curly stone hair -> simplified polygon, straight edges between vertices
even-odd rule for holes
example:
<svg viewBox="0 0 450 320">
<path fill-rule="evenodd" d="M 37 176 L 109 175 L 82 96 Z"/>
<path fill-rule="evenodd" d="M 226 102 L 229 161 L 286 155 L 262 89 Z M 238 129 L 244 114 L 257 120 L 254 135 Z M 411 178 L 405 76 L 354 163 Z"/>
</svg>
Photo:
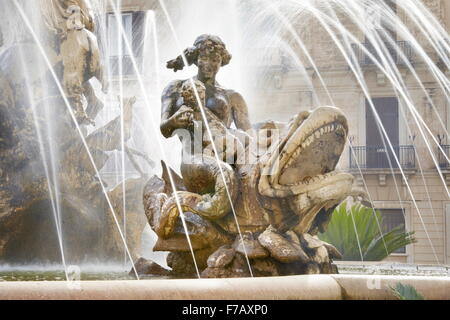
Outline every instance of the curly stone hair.
<svg viewBox="0 0 450 320">
<path fill-rule="evenodd" d="M 200 53 L 213 54 L 219 54 L 222 58 L 222 66 L 228 65 L 232 57 L 232 56 L 228 51 L 225 44 L 218 36 L 206 34 L 203 34 L 196 39 L 193 46 L 188 48 L 184 50 L 184 54 L 186 58 L 187 62 L 189 66 L 193 64 L 197 65 L 197 60 Z M 181 55 L 174 59 L 167 62 L 167 68 L 172 69 L 176 72 L 183 69 L 185 66 L 182 55 Z"/>
</svg>

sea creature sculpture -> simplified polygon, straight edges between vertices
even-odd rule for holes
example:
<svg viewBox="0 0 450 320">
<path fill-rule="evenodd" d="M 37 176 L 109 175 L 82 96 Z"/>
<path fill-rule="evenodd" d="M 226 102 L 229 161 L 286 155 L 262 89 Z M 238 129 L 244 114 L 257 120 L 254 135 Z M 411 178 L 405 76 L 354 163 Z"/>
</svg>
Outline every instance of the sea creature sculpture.
<svg viewBox="0 0 450 320">
<path fill-rule="evenodd" d="M 278 275 L 312 273 L 332 273 L 337 271 L 331 260 L 341 257 L 339 251 L 331 245 L 321 241 L 315 236 L 325 230 L 334 208 L 348 197 L 363 195 L 353 185 L 354 177 L 350 174 L 337 171 L 336 166 L 344 149 L 348 132 L 347 119 L 337 107 L 321 107 L 309 112 L 302 112 L 291 120 L 289 124 L 266 125 L 280 132 L 279 139 L 271 141 L 268 151 L 258 157 L 255 163 L 238 162 L 232 166 L 203 155 L 202 160 L 191 163 L 183 163 L 181 169 L 182 177 L 177 178 L 177 192 L 173 191 L 165 173 L 162 179 L 155 176 L 150 179 L 144 191 L 144 206 L 149 223 L 159 238 L 154 250 L 170 251 L 168 262 L 175 273 L 193 272 L 191 253 L 181 221 L 176 199 L 181 205 L 197 263 L 204 277 L 229 277 L 249 275 L 249 266 L 255 275 Z M 250 263 L 246 264 L 246 256 Z"/>
</svg>

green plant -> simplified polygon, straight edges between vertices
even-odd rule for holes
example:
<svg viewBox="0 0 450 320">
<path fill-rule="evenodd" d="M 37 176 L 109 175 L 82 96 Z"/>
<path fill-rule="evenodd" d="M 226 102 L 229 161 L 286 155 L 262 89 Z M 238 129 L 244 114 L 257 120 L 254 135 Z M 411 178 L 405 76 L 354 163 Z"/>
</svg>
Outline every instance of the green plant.
<svg viewBox="0 0 450 320">
<path fill-rule="evenodd" d="M 396 283 L 398 284 L 394 287 L 390 287 L 390 288 L 395 296 L 400 300 L 425 300 L 424 298 L 413 286 L 409 285 L 404 285 L 401 283 Z"/>
<path fill-rule="evenodd" d="M 355 205 L 348 210 L 345 202 L 341 206 L 335 209 L 327 230 L 325 233 L 319 235 L 320 239 L 334 245 L 342 254 L 345 261 L 381 261 L 399 249 L 412 243 L 416 242 L 413 236 L 414 232 L 404 232 L 402 225 L 384 234 L 380 234 L 380 228 L 382 224 L 382 216 L 378 211 L 359 205 Z"/>
</svg>

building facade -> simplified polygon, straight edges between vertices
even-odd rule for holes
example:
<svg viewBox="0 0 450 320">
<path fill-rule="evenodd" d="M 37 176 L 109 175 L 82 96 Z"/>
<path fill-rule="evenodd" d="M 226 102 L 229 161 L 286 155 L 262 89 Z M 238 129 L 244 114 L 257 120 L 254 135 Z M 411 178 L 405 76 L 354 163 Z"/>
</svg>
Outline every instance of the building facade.
<svg viewBox="0 0 450 320">
<path fill-rule="evenodd" d="M 417 242 L 390 256 L 388 260 L 405 263 L 450 264 L 450 200 L 448 195 L 449 173 L 449 164 L 442 151 L 449 156 L 447 133 L 450 127 L 449 112 L 449 101 L 429 67 L 415 51 L 409 39 L 403 39 L 400 33 L 395 36 L 397 44 L 411 64 L 413 70 L 395 53 L 390 54 L 405 85 L 405 90 L 418 113 L 417 118 L 412 114 L 398 89 L 392 83 L 387 75 L 381 71 L 364 51 L 352 44 L 357 63 L 361 69 L 361 79 L 358 79 L 348 62 L 316 18 L 296 28 L 304 39 L 307 49 L 316 64 L 316 69 L 310 64 L 306 66 L 306 75 L 291 67 L 283 71 L 282 65 L 273 74 L 272 88 L 264 91 L 265 95 L 260 95 L 257 104 L 261 107 L 260 116 L 264 118 L 264 113 L 278 115 L 280 120 L 284 120 L 301 108 L 308 108 L 323 104 L 335 105 L 341 108 L 348 117 L 350 126 L 350 143 L 339 164 L 340 168 L 352 172 L 357 178 L 358 184 L 368 192 L 376 209 L 380 210 L 385 221 L 383 228 L 389 229 L 404 224 L 406 231 L 414 231 Z M 429 42 L 395 3 L 390 3 L 401 22 L 405 24 L 433 62 L 439 65 L 439 57 Z M 450 31 L 450 2 L 438 0 L 424 0 L 423 3 L 446 31 Z M 376 110 L 392 145 L 392 149 L 383 138 L 372 110 L 371 103 Z M 355 27 L 354 34 L 366 49 L 374 53 L 374 48 L 365 39 L 365 35 Z M 418 125 L 421 121 L 419 117 L 426 123 L 431 132 Z M 441 146 L 441 151 L 434 141 L 438 141 Z M 443 70 L 448 79 L 448 70 Z M 361 80 L 365 83 L 366 88 L 362 87 Z M 348 27 L 352 31 L 351 22 Z"/>
</svg>

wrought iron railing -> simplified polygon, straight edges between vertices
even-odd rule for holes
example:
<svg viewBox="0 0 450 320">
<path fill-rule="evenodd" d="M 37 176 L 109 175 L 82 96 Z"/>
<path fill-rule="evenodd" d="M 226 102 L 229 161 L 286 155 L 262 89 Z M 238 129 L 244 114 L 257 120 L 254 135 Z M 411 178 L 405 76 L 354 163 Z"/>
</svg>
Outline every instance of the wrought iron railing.
<svg viewBox="0 0 450 320">
<path fill-rule="evenodd" d="M 450 159 L 450 145 L 441 145 L 442 151 L 439 147 L 437 151 L 439 165 L 441 169 L 450 169 L 450 163 L 446 160 L 449 159 Z M 445 155 L 441 152 L 444 151 Z"/>
<path fill-rule="evenodd" d="M 351 169 L 386 169 L 391 168 L 398 169 L 398 164 L 395 158 L 397 157 L 398 160 L 402 169 L 416 169 L 416 158 L 414 146 L 408 145 L 400 145 L 398 146 L 393 146 L 394 154 L 388 145 L 386 149 L 384 146 L 351 146 L 349 158 L 350 162 L 349 164 Z"/>
<path fill-rule="evenodd" d="M 395 46 L 389 43 L 384 43 L 385 49 L 379 49 L 384 53 L 386 48 L 394 63 L 401 65 L 406 64 L 405 57 L 409 62 L 413 62 L 413 51 L 411 45 L 408 41 L 397 41 Z M 382 60 L 380 59 L 378 50 L 374 47 L 372 43 L 367 42 L 362 44 L 366 51 L 361 48 L 361 45 L 356 44 L 352 44 L 352 49 L 356 57 L 358 63 L 362 66 L 370 66 L 375 65 L 375 61 L 382 63 Z M 372 56 L 372 57 L 366 53 L 369 52 Z"/>
</svg>

